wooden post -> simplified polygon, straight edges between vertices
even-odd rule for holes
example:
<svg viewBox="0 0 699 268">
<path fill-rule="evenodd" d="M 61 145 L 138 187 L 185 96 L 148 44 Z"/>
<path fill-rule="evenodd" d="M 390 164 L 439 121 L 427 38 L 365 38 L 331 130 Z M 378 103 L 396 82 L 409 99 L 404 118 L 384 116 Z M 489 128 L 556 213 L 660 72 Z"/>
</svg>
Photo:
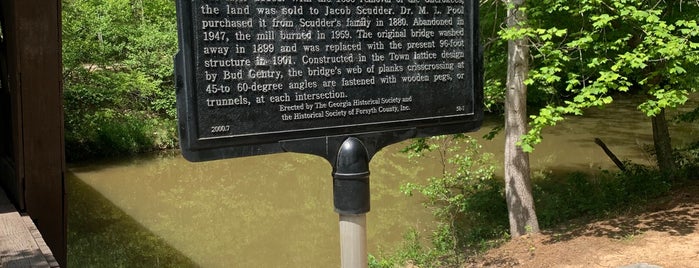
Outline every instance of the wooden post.
<svg viewBox="0 0 699 268">
<path fill-rule="evenodd" d="M 341 254 L 341 268 L 364 268 L 368 267 L 366 228 L 366 214 L 350 215 L 340 214 L 340 232 Z"/>
<path fill-rule="evenodd" d="M 65 169 L 62 94 L 61 15 L 61 0 L 0 0 L 3 37 L 5 45 L 2 57 L 6 58 L 6 76 L 1 78 L 7 81 L 8 90 L 3 94 L 10 96 L 10 108 L 3 107 L 4 113 L 9 110 L 11 123 L 12 149 L 12 156 L 0 155 L 0 180 L 10 181 L 4 185 L 10 187 L 7 191 L 22 212 L 26 212 L 32 219 L 60 265 L 67 266 L 66 221 L 66 206 L 64 198 L 64 177 Z M 4 177 L 8 173 L 15 176 L 11 178 Z"/>
</svg>

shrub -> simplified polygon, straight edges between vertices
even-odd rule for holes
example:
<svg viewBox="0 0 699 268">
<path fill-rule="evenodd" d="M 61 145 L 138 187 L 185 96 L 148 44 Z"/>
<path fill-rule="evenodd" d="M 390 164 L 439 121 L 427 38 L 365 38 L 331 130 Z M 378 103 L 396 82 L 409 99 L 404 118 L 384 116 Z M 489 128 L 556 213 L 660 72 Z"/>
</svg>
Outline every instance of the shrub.
<svg viewBox="0 0 699 268">
<path fill-rule="evenodd" d="M 404 150 L 412 157 L 425 157 L 427 152 L 436 152 L 443 166 L 442 176 L 429 178 L 427 184 L 423 185 L 411 183 L 402 186 L 402 191 L 410 196 L 414 192 L 419 192 L 427 198 L 426 205 L 432 209 L 438 225 L 432 236 L 433 244 L 436 251 L 444 255 L 443 261 L 458 263 L 460 254 L 465 251 L 479 251 L 486 240 L 502 236 L 507 225 L 507 210 L 504 197 L 504 187 L 501 181 L 493 176 L 495 168 L 492 163 L 492 155 L 480 152 L 481 147 L 474 138 L 462 135 L 442 136 L 417 140 Z"/>
<path fill-rule="evenodd" d="M 665 177 L 658 171 L 644 166 L 627 163 L 627 172 L 603 172 L 599 174 L 593 175 L 576 172 L 559 177 L 549 175 L 545 177 L 535 178 L 533 187 L 538 218 L 542 228 L 549 228 L 575 218 L 586 217 L 600 217 L 633 205 L 639 205 L 668 193 L 672 184 L 671 179 Z"/>
</svg>

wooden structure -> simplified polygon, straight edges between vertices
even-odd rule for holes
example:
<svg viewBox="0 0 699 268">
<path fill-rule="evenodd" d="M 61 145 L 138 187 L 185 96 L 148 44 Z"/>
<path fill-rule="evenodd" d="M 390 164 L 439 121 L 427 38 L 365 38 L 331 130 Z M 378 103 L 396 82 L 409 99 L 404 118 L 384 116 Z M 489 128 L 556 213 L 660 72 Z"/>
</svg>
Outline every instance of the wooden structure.
<svg viewBox="0 0 699 268">
<path fill-rule="evenodd" d="M 2 29 L 2 43 L 0 49 L 0 63 L 2 87 L 0 91 L 0 184 L 5 190 L 10 200 L 20 212 L 26 213 L 31 218 L 61 266 L 66 266 L 66 213 L 64 193 L 64 176 L 65 168 L 62 99 L 61 22 L 61 2 L 57 0 L 0 0 L 0 21 Z"/>
</svg>

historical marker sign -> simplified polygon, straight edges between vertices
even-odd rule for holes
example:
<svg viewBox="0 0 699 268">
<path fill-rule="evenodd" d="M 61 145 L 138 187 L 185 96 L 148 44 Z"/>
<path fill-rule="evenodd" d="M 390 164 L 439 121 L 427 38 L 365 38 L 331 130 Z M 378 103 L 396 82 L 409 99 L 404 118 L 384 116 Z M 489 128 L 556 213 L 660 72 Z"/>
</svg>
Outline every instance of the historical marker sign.
<svg viewBox="0 0 699 268">
<path fill-rule="evenodd" d="M 478 1 L 460 0 L 177 0 L 180 52 L 176 58 L 181 145 L 186 158 L 194 161 L 277 152 L 280 141 L 366 133 L 382 134 L 414 128 L 416 136 L 472 131 L 478 127 L 482 118 L 480 60 L 477 31 Z"/>
</svg>

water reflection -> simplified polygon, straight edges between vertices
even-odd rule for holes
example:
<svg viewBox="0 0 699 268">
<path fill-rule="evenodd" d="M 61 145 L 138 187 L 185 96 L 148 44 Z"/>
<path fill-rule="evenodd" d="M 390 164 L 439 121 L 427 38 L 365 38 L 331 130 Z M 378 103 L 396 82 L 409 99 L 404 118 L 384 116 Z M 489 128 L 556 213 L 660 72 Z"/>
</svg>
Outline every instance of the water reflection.
<svg viewBox="0 0 699 268">
<path fill-rule="evenodd" d="M 584 116 L 570 116 L 556 126 L 544 129 L 543 142 L 535 147 L 534 151 L 530 156 L 532 171 L 536 173 L 564 173 L 572 171 L 590 173 L 594 173 L 604 170 L 617 170 L 616 166 L 600 148 L 594 142 L 594 138 L 601 138 L 621 160 L 627 160 L 637 164 L 648 165 L 655 165 L 654 157 L 649 152 L 653 145 L 652 130 L 650 118 L 638 110 L 637 106 L 642 102 L 639 98 L 627 98 L 617 100 L 612 104 L 603 108 L 593 108 L 586 110 Z M 680 147 L 685 146 L 699 138 L 699 124 L 669 122 L 673 147 Z M 504 134 L 500 133 L 494 140 L 481 142 L 485 151 L 495 154 L 496 161 L 501 164 L 504 153 Z M 670 121 L 677 115 L 695 108 L 699 103 L 699 94 L 694 94 L 691 102 L 679 110 L 667 110 L 667 116 Z M 482 137 L 496 122 L 489 122 L 483 129 L 472 135 L 476 137 Z M 501 169 L 498 174 L 502 175 Z"/>
<path fill-rule="evenodd" d="M 69 252 L 68 267 L 196 267 L 193 262 L 171 246 L 161 238 L 149 231 L 106 199 L 97 191 L 69 173 L 66 179 L 69 206 L 68 225 Z"/>
<path fill-rule="evenodd" d="M 339 262 L 338 216 L 333 212 L 332 201 L 331 169 L 329 164 L 321 158 L 302 154 L 278 154 L 272 155 L 196 163 L 190 163 L 179 156 L 155 156 L 132 159 L 125 162 L 99 163 L 83 167 L 71 167 L 71 172 L 82 181 L 91 186 L 149 230 L 202 267 L 335 267 Z M 376 253 L 380 246 L 389 250 L 400 242 L 403 232 L 410 228 L 426 230 L 431 220 L 429 212 L 424 209 L 417 198 L 406 198 L 398 191 L 399 185 L 418 177 L 427 177 L 431 169 L 411 167 L 404 156 L 391 149 L 379 153 L 371 163 L 372 211 L 368 217 L 369 250 Z"/>
</svg>

